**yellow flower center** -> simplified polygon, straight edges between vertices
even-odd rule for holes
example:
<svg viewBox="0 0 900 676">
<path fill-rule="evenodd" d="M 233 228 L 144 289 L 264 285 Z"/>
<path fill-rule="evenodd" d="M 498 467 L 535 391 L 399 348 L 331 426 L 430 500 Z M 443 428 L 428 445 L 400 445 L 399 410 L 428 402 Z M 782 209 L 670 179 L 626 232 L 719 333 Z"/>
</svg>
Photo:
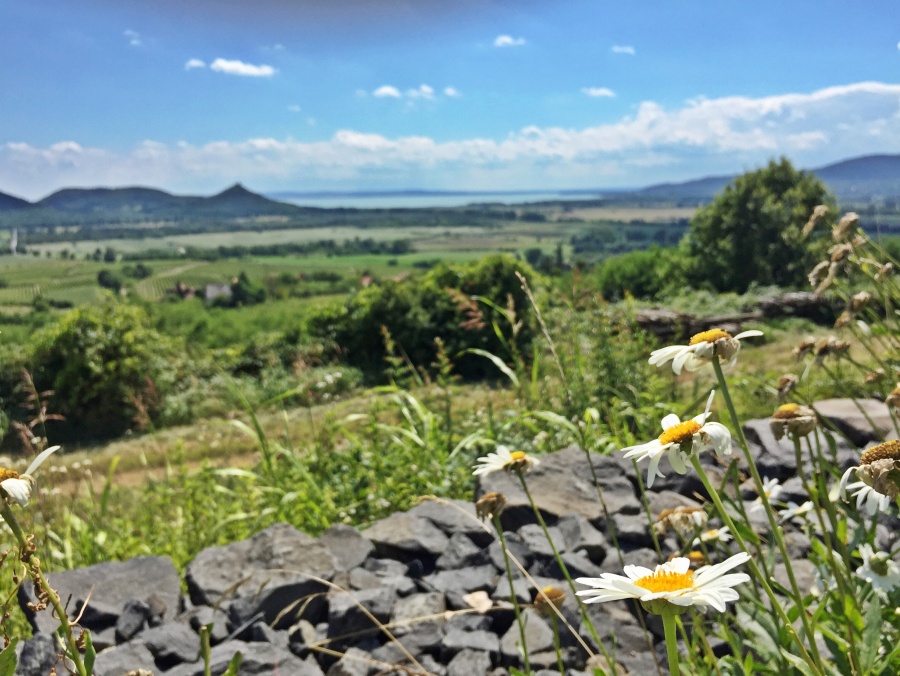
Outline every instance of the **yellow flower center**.
<svg viewBox="0 0 900 676">
<path fill-rule="evenodd" d="M 696 345 L 700 343 L 714 343 L 719 340 L 732 338 L 731 334 L 719 328 L 715 328 L 696 334 L 690 338 L 689 345 Z"/>
<path fill-rule="evenodd" d="M 4 468 L 0 468 L 0 481 L 3 481 L 7 479 L 15 478 L 19 478 L 19 473 L 12 470 L 6 469 Z"/>
<path fill-rule="evenodd" d="M 701 425 L 693 420 L 688 420 L 677 424 L 664 431 L 658 438 L 659 442 L 663 445 L 672 443 L 681 444 L 691 439 L 693 435 L 701 429 Z"/>
<path fill-rule="evenodd" d="M 514 462 L 523 461 L 526 457 L 526 453 L 522 451 L 511 451 L 511 457 Z"/>
<path fill-rule="evenodd" d="M 635 585 L 654 593 L 661 592 L 671 592 L 693 588 L 693 572 L 681 573 L 666 571 L 657 571 L 651 575 L 640 578 L 634 581 Z"/>
<path fill-rule="evenodd" d="M 799 405 L 795 403 L 788 403 L 778 407 L 772 415 L 772 419 L 789 419 L 796 417 L 800 409 Z"/>
<path fill-rule="evenodd" d="M 706 556 L 700 551 L 692 551 L 687 554 L 687 558 L 690 560 L 692 565 L 700 565 L 706 563 Z"/>
<path fill-rule="evenodd" d="M 861 465 L 867 465 L 880 460 L 891 460 L 900 461 L 900 440 L 891 440 L 869 449 L 862 454 L 860 460 Z"/>
</svg>

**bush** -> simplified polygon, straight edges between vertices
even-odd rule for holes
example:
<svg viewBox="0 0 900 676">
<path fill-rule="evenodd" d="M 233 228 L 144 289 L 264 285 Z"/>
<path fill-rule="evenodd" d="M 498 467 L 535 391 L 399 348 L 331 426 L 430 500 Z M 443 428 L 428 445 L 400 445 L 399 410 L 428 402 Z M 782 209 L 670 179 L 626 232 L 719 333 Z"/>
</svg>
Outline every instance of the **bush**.
<svg viewBox="0 0 900 676">
<path fill-rule="evenodd" d="M 662 249 L 654 247 L 648 250 L 630 252 L 608 258 L 600 266 L 597 273 L 597 281 L 600 292 L 607 300 L 620 300 L 627 294 L 640 299 L 654 299 L 673 281 L 673 266 L 677 253 L 675 249 Z"/>
</svg>

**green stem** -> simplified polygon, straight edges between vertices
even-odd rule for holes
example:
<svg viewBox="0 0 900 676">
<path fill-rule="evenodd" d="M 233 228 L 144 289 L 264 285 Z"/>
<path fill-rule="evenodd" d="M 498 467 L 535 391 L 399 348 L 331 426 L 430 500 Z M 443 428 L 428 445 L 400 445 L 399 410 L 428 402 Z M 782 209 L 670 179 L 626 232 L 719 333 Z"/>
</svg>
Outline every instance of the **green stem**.
<svg viewBox="0 0 900 676">
<path fill-rule="evenodd" d="M 559 624 L 558 619 L 555 613 L 551 614 L 553 624 L 554 646 L 557 658 L 557 665 L 561 676 L 565 676 L 566 672 L 562 656 L 561 649 L 559 631 Z"/>
<path fill-rule="evenodd" d="M 503 529 L 498 514 L 493 517 L 494 526 L 497 532 L 503 554 L 508 581 L 510 588 L 510 595 L 519 630 L 524 666 L 526 674 L 531 673 L 526 640 L 524 622 L 522 616 L 515 589 L 510 562 Z"/>
<path fill-rule="evenodd" d="M 669 666 L 670 676 L 680 676 L 679 659 L 677 646 L 676 623 L 676 614 L 673 612 L 664 612 L 661 616 L 663 621 L 666 647 Z"/>
<path fill-rule="evenodd" d="M 786 547 L 782 530 L 775 519 L 773 510 L 766 494 L 763 482 L 753 459 L 735 408 L 718 358 L 714 357 L 712 362 L 721 392 L 725 400 L 733 426 L 743 452 L 758 495 L 761 501 L 768 520 L 770 529 L 782 558 L 783 565 L 787 574 L 795 602 L 800 612 L 800 618 L 809 643 L 814 663 L 819 672 L 823 672 L 824 668 L 818 650 L 808 614 L 806 610 Z M 802 467 L 798 467 L 798 472 L 802 471 Z"/>
<path fill-rule="evenodd" d="M 29 543 L 10 506 L 7 502 L 5 494 L 0 496 L 0 513 L 19 543 L 21 558 L 31 573 L 36 585 L 44 591 L 60 622 L 59 633 L 62 634 L 67 646 L 67 656 L 73 663 L 75 672 L 80 676 L 90 676 L 84 666 L 71 623 L 56 591 L 52 588 L 41 570 L 37 559 L 30 550 Z"/>
</svg>

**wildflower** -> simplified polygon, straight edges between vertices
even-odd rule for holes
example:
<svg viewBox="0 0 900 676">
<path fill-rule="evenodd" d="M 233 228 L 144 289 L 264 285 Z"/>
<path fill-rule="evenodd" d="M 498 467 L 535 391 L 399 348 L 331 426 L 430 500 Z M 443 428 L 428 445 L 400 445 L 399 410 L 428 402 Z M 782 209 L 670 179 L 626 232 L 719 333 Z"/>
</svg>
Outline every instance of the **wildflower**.
<svg viewBox="0 0 900 676">
<path fill-rule="evenodd" d="M 832 263 L 840 263 L 847 259 L 852 252 L 854 247 L 852 243 L 845 243 L 832 246 L 828 251 Z"/>
<path fill-rule="evenodd" d="M 847 212 L 840 220 L 833 230 L 833 238 L 835 241 L 839 241 L 845 238 L 851 230 L 855 228 L 859 220 L 859 216 L 854 212 Z"/>
<path fill-rule="evenodd" d="M 879 368 L 874 370 L 867 373 L 864 377 L 864 382 L 867 384 L 873 384 L 878 382 L 883 379 L 887 375 L 884 369 Z M 900 403 L 900 384 L 898 384 L 898 402 L 896 403 Z"/>
<path fill-rule="evenodd" d="M 827 356 L 831 356 L 839 357 L 849 351 L 850 345 L 849 341 L 840 340 L 833 336 L 826 337 L 816 342 L 814 352 L 817 363 L 821 363 Z"/>
<path fill-rule="evenodd" d="M 475 504 L 476 514 L 479 519 L 492 519 L 501 515 L 505 508 L 507 503 L 506 497 L 502 494 L 498 492 L 489 492 L 482 496 Z"/>
<path fill-rule="evenodd" d="M 14 471 L 0 468 L 0 484 L 7 499 L 15 502 L 21 506 L 26 506 L 29 502 L 35 482 L 33 474 L 46 459 L 61 447 L 53 446 L 41 452 L 31 463 L 25 472 L 21 475 Z"/>
<path fill-rule="evenodd" d="M 873 515 L 879 510 L 884 511 L 900 494 L 900 440 L 893 440 L 882 443 L 867 450 L 861 455 L 859 466 L 849 468 L 842 476 L 839 487 L 839 495 L 843 500 L 847 500 L 848 492 L 856 497 L 858 510 L 865 501 L 868 514 Z M 848 484 L 849 478 L 855 472 L 859 481 Z"/>
<path fill-rule="evenodd" d="M 809 235 L 815 227 L 818 222 L 828 213 L 829 207 L 825 205 L 817 205 L 814 209 L 807 222 L 802 230 L 801 234 L 804 238 Z"/>
<path fill-rule="evenodd" d="M 893 264 L 891 262 L 887 262 L 880 266 L 874 277 L 875 280 L 878 281 L 893 274 L 894 268 Z"/>
<path fill-rule="evenodd" d="M 805 354 L 810 353 L 815 349 L 816 343 L 816 339 L 812 337 L 808 337 L 804 339 L 793 348 L 792 353 L 797 359 L 802 358 Z"/>
<path fill-rule="evenodd" d="M 681 373 L 682 369 L 692 372 L 697 371 L 716 357 L 722 362 L 730 363 L 735 359 L 740 347 L 740 340 L 744 338 L 759 336 L 763 335 L 762 331 L 754 330 L 745 331 L 733 337 L 727 332 L 719 328 L 715 328 L 696 334 L 690 338 L 688 346 L 669 346 L 653 351 L 649 360 L 650 365 L 662 366 L 671 361 L 673 371 L 676 375 Z"/>
<path fill-rule="evenodd" d="M 683 475 L 686 471 L 686 463 L 691 456 L 704 450 L 712 449 L 719 455 L 728 455 L 732 452 L 730 431 L 723 425 L 715 422 L 706 422 L 710 414 L 710 407 L 715 394 L 711 391 L 705 411 L 692 419 L 683 422 L 674 414 L 667 415 L 661 422 L 663 433 L 656 439 L 644 444 L 625 448 L 625 458 L 634 458 L 638 461 L 645 459 L 650 459 L 647 478 L 647 487 L 651 488 L 656 476 L 664 476 L 657 468 L 664 453 L 668 452 L 669 461 L 675 471 Z"/>
<path fill-rule="evenodd" d="M 816 414 L 811 408 L 794 403 L 788 403 L 778 407 L 772 415 L 770 421 L 770 428 L 776 439 L 780 440 L 786 434 L 794 438 L 800 438 L 808 435 L 815 429 L 817 422 Z"/>
<path fill-rule="evenodd" d="M 823 276 L 828 270 L 830 266 L 830 262 L 826 260 L 818 263 L 808 275 L 808 280 L 811 287 L 816 287 L 824 277 Z"/>
<path fill-rule="evenodd" d="M 849 311 L 852 313 L 857 313 L 871 301 L 872 295 L 865 291 L 861 291 L 851 296 L 849 304 Z"/>
<path fill-rule="evenodd" d="M 888 394 L 885 400 L 885 404 L 896 411 L 900 411 L 900 383 L 898 383 L 894 389 Z"/>
<path fill-rule="evenodd" d="M 787 508 L 779 511 L 781 517 L 781 521 L 784 522 L 796 517 L 805 520 L 808 514 L 813 510 L 814 506 L 811 501 L 807 501 L 800 505 L 792 501 L 787 503 Z"/>
<path fill-rule="evenodd" d="M 779 401 L 783 400 L 797 385 L 799 382 L 799 378 L 794 374 L 788 373 L 781 376 L 778 381 L 777 386 L 778 397 Z"/>
<path fill-rule="evenodd" d="M 708 559 L 702 551 L 696 550 L 691 550 L 686 556 L 690 562 L 691 568 L 696 569 L 704 565 L 708 564 Z M 677 554 L 673 554 L 669 559 L 670 561 L 677 557 Z"/>
<path fill-rule="evenodd" d="M 750 580 L 749 575 L 742 573 L 724 574 L 750 559 L 749 553 L 741 552 L 716 565 L 703 567 L 694 572 L 690 571 L 690 559 L 682 556 L 656 566 L 655 570 L 633 565 L 624 566 L 624 576 L 604 572 L 599 578 L 579 578 L 575 581 L 593 588 L 578 591 L 577 595 L 583 598 L 585 603 L 601 602 L 633 598 L 640 601 L 646 611 L 656 614 L 662 614 L 667 612 L 682 613 L 690 606 L 711 606 L 721 612 L 725 612 L 727 602 L 737 600 L 740 595 L 731 587 Z"/>
<path fill-rule="evenodd" d="M 770 479 L 766 478 L 763 483 L 763 490 L 764 496 L 769 503 L 777 500 L 783 490 L 778 479 Z M 755 512 L 764 509 L 763 496 L 759 496 L 753 501 L 752 505 L 748 511 Z"/>
<path fill-rule="evenodd" d="M 473 471 L 473 476 L 484 475 L 501 470 L 507 470 L 528 471 L 539 463 L 538 459 L 528 456 L 524 451 L 511 451 L 507 446 L 498 445 L 495 453 L 490 453 L 486 456 L 480 457 L 477 460 L 478 464 Z"/>
<path fill-rule="evenodd" d="M 839 329 L 853 321 L 854 316 L 849 310 L 845 310 L 839 316 L 833 325 L 835 329 Z"/>
<path fill-rule="evenodd" d="M 534 604 L 536 610 L 540 613 L 548 616 L 553 614 L 552 606 L 557 609 L 561 609 L 565 600 L 566 596 L 565 592 L 558 587 L 550 585 L 543 588 L 535 593 Z"/>
<path fill-rule="evenodd" d="M 827 274 L 815 288 L 814 293 L 816 296 L 820 296 L 826 289 L 830 287 L 836 278 L 841 266 L 841 262 L 832 262 L 828 264 L 827 270 Z"/>
<path fill-rule="evenodd" d="M 705 510 L 696 507 L 682 506 L 669 509 L 664 509 L 659 515 L 653 527 L 657 533 L 664 534 L 670 529 L 682 535 L 687 536 L 706 525 L 708 518 Z"/>
<path fill-rule="evenodd" d="M 858 548 L 864 564 L 855 570 L 857 575 L 870 583 L 875 591 L 884 598 L 895 588 L 900 586 L 900 566 L 890 558 L 889 554 L 882 552 L 875 553 L 871 545 L 865 543 Z"/>
<path fill-rule="evenodd" d="M 729 542 L 732 538 L 729 527 L 723 526 L 725 527 L 708 530 L 701 534 L 693 540 L 693 545 L 698 547 L 701 543 L 718 542 Z"/>
</svg>

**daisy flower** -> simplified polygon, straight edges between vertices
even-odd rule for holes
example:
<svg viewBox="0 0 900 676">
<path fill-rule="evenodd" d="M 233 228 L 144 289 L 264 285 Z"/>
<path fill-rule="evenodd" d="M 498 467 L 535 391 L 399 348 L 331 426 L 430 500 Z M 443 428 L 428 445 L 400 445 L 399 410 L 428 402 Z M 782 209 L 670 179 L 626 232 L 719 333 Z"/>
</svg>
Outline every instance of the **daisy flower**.
<svg viewBox="0 0 900 676">
<path fill-rule="evenodd" d="M 782 522 L 795 518 L 800 518 L 805 521 L 809 513 L 813 511 L 814 507 L 813 503 L 811 501 L 807 501 L 800 505 L 794 502 L 787 502 L 787 508 L 779 511 L 779 514 Z"/>
<path fill-rule="evenodd" d="M 475 476 L 483 475 L 502 470 L 515 470 L 528 471 L 539 463 L 538 459 L 528 456 L 524 451 L 511 451 L 507 446 L 499 445 L 494 453 L 490 453 L 477 459 L 477 464 L 473 472 Z"/>
<path fill-rule="evenodd" d="M 863 560 L 863 565 L 856 569 L 856 575 L 869 582 L 877 593 L 884 598 L 895 588 L 900 586 L 900 566 L 890 558 L 889 554 L 882 552 L 875 553 L 871 545 L 865 543 L 859 547 L 859 553 Z"/>
<path fill-rule="evenodd" d="M 763 482 L 763 488 L 765 497 L 769 503 L 778 500 L 783 490 L 778 479 L 770 479 L 766 478 Z M 762 496 L 758 496 L 753 502 L 751 507 L 749 508 L 749 512 L 755 512 L 764 509 Z"/>
<path fill-rule="evenodd" d="M 698 537 L 694 539 L 692 545 L 697 546 L 702 543 L 715 542 L 727 542 L 732 540 L 729 527 L 725 526 L 725 527 L 708 530 L 703 533 Z"/>
<path fill-rule="evenodd" d="M 711 448 L 719 455 L 728 455 L 732 452 L 730 431 L 723 425 L 715 422 L 707 422 L 715 391 L 711 391 L 705 411 L 692 419 L 683 422 L 674 414 L 667 415 L 661 422 L 663 433 L 656 439 L 644 444 L 625 448 L 625 457 L 639 460 L 650 459 L 647 477 L 647 488 L 652 487 L 655 478 L 664 476 L 658 469 L 659 462 L 666 451 L 673 469 L 680 474 L 686 474 L 686 463 L 692 455 Z"/>
<path fill-rule="evenodd" d="M 7 499 L 23 506 L 28 506 L 35 482 L 33 474 L 46 459 L 61 447 L 53 446 L 41 452 L 31 463 L 24 474 L 20 474 L 11 470 L 0 468 L 0 484 Z"/>
<path fill-rule="evenodd" d="M 737 600 L 740 595 L 732 588 L 738 584 L 749 581 L 750 577 L 745 573 L 725 574 L 730 570 L 748 561 L 750 556 L 747 552 L 741 552 L 716 565 L 702 567 L 695 571 L 690 571 L 690 558 L 679 557 L 665 563 L 657 565 L 655 570 L 633 565 L 624 566 L 624 576 L 605 572 L 598 578 L 577 578 L 576 582 L 592 588 L 576 592 L 587 603 L 603 602 L 633 598 L 640 601 L 645 610 L 657 614 L 674 611 L 678 613 L 683 612 L 690 606 L 711 606 L 720 612 L 725 612 L 727 602 Z"/>
<path fill-rule="evenodd" d="M 807 436 L 815 429 L 817 422 L 816 414 L 811 408 L 794 403 L 787 403 L 778 407 L 773 413 L 770 420 L 770 429 L 777 440 L 782 439 L 786 434 L 793 438 L 797 438 Z"/>
<path fill-rule="evenodd" d="M 873 515 L 888 508 L 891 502 L 900 496 L 900 486 L 897 481 L 900 477 L 900 440 L 891 440 L 868 449 L 861 456 L 859 466 L 849 468 L 842 476 L 839 487 L 839 495 L 844 500 L 848 500 L 848 494 L 856 497 L 858 511 L 865 502 L 868 514 Z M 848 483 L 851 475 L 855 472 L 859 482 Z"/>
<path fill-rule="evenodd" d="M 697 334 L 691 337 L 688 345 L 668 346 L 652 352 L 649 361 L 651 365 L 662 366 L 672 361 L 672 370 L 677 376 L 684 369 L 693 373 L 707 364 L 715 357 L 724 363 L 733 363 L 740 348 L 740 339 L 764 335 L 761 331 L 755 330 L 745 331 L 734 336 L 719 328 L 715 328 Z"/>
<path fill-rule="evenodd" d="M 682 505 L 674 508 L 664 509 L 659 515 L 654 525 L 656 532 L 663 535 L 671 529 L 684 536 L 690 535 L 706 525 L 708 518 L 706 512 L 702 508 L 692 507 Z"/>
</svg>

